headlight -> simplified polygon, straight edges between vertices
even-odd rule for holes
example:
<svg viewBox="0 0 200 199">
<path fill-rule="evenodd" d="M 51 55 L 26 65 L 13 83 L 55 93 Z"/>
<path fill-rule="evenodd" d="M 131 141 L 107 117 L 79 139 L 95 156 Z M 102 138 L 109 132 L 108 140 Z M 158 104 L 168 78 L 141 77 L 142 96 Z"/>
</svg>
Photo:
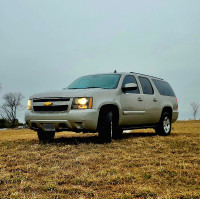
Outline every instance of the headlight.
<svg viewBox="0 0 200 199">
<path fill-rule="evenodd" d="M 32 108 L 32 100 L 28 100 L 28 110 L 31 110 Z"/>
<path fill-rule="evenodd" d="M 72 105 L 72 109 L 90 109 L 92 108 L 92 104 L 93 100 L 92 98 L 88 98 L 82 97 L 84 98 L 74 98 L 73 101 Z"/>
</svg>

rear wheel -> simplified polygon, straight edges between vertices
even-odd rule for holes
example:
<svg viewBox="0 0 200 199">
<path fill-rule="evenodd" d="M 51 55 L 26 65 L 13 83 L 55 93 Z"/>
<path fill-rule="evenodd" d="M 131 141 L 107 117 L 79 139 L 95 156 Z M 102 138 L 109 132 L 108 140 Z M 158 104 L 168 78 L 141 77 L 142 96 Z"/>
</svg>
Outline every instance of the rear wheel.
<svg viewBox="0 0 200 199">
<path fill-rule="evenodd" d="M 157 134 L 159 135 L 166 136 L 170 135 L 171 129 L 171 117 L 168 112 L 163 112 L 162 116 L 161 117 L 160 121 L 156 129 L 155 129 Z"/>
<path fill-rule="evenodd" d="M 53 131 L 48 131 L 38 130 L 37 132 L 38 138 L 40 142 L 41 143 L 45 143 L 52 142 L 54 140 L 55 132 Z"/>
</svg>

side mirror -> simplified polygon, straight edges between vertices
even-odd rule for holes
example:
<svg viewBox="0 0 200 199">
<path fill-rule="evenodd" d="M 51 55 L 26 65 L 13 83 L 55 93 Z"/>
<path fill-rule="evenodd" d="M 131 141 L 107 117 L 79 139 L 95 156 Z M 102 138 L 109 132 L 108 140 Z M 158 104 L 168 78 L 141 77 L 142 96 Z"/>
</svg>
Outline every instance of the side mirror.
<svg viewBox="0 0 200 199">
<path fill-rule="evenodd" d="M 129 84 L 125 84 L 124 88 L 123 86 L 122 89 L 123 92 L 133 90 L 131 91 L 136 90 L 137 90 L 138 87 L 137 84 L 133 83 L 127 83 Z"/>
</svg>

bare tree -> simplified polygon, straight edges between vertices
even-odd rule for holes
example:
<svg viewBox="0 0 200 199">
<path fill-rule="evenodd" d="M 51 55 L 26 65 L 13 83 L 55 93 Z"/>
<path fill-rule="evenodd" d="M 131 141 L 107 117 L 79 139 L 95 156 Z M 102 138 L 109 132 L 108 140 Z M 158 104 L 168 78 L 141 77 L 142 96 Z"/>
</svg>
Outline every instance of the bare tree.
<svg viewBox="0 0 200 199">
<path fill-rule="evenodd" d="M 17 111 L 22 109 L 24 108 L 21 102 L 24 97 L 21 92 L 17 92 L 19 93 L 6 93 L 3 97 L 4 102 L 2 106 L 1 107 L 0 116 L 1 114 L 2 118 L 6 119 L 12 123 L 12 127 L 14 127 L 15 124 Z"/>
<path fill-rule="evenodd" d="M 199 109 L 199 104 L 194 102 L 192 103 L 191 104 L 191 108 L 192 106 L 194 120 L 196 120 L 196 117 L 198 113 Z"/>
</svg>

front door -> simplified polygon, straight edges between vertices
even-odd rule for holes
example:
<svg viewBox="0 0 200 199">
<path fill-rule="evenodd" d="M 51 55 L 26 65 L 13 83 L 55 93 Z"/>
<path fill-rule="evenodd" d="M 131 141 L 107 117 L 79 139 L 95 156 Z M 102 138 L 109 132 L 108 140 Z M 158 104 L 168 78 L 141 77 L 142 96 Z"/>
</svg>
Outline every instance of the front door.
<svg viewBox="0 0 200 199">
<path fill-rule="evenodd" d="M 145 116 L 145 111 L 144 98 L 143 94 L 140 93 L 140 90 L 138 86 L 137 90 L 133 90 L 124 92 L 121 96 L 121 99 L 120 99 L 123 112 L 123 115 L 120 121 L 120 124 L 124 126 L 130 126 L 143 124 L 145 121 L 144 122 Z M 136 80 L 135 76 L 131 75 L 127 75 L 124 79 L 122 85 L 123 88 L 127 83 L 134 83 L 138 85 L 138 83 Z"/>
</svg>

